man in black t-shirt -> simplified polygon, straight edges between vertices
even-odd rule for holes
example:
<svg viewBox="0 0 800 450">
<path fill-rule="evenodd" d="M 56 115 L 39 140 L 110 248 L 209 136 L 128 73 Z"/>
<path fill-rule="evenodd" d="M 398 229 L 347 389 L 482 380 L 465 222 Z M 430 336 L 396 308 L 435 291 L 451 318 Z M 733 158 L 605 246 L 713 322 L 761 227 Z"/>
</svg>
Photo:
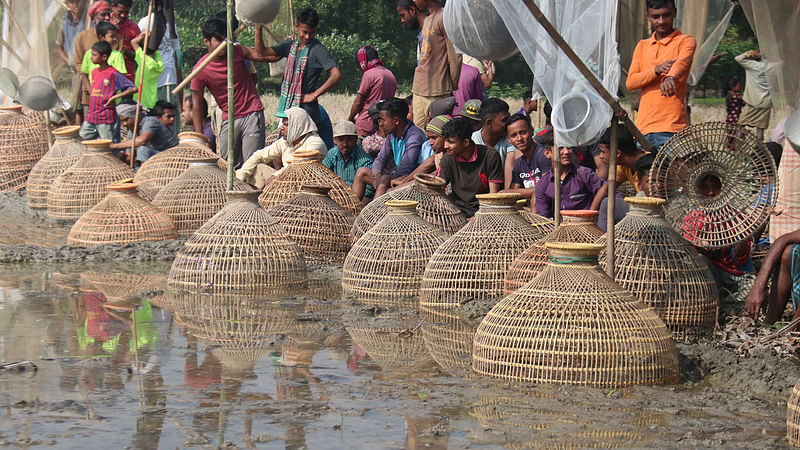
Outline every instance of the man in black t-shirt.
<svg viewBox="0 0 800 450">
<path fill-rule="evenodd" d="M 472 217 L 478 209 L 476 194 L 495 193 L 503 189 L 504 177 L 503 165 L 500 157 L 496 150 L 474 143 L 471 138 L 472 128 L 468 120 L 461 118 L 456 118 L 444 125 L 442 132 L 446 154 L 442 158 L 438 175 L 447 181 L 452 188 L 451 198 L 456 205 L 467 217 Z"/>
</svg>

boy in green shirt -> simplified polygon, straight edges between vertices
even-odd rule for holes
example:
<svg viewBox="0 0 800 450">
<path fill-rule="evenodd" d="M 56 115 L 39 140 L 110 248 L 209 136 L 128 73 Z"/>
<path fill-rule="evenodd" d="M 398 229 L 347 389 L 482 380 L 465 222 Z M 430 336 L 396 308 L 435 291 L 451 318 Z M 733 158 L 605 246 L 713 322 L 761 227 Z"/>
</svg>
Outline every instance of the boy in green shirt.
<svg viewBox="0 0 800 450">
<path fill-rule="evenodd" d="M 108 58 L 107 64 L 123 74 L 127 73 L 123 54 L 115 49 L 119 46 L 120 36 L 115 26 L 108 22 L 101 22 L 96 25 L 95 29 L 99 40 L 107 42 L 111 45 L 112 50 L 111 54 Z M 93 63 L 91 59 L 91 48 L 83 56 L 81 67 L 81 80 L 87 90 L 91 91 L 91 86 L 92 80 L 91 75 L 93 70 L 100 66 Z"/>
<path fill-rule="evenodd" d="M 135 85 L 140 88 L 141 101 L 141 105 L 148 109 L 153 109 L 157 101 L 158 80 L 165 67 L 161 54 L 158 50 L 147 49 L 146 56 L 140 45 L 146 34 L 142 33 L 130 41 L 135 53 L 135 61 L 137 65 L 135 76 Z M 143 58 L 145 62 L 144 83 L 141 82 L 141 70 Z"/>
</svg>

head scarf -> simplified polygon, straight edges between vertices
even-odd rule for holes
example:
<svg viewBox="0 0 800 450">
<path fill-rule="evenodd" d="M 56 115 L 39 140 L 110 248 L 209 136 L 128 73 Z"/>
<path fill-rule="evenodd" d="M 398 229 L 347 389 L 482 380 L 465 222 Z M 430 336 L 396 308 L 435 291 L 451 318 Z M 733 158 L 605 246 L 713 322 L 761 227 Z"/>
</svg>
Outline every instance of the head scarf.
<svg viewBox="0 0 800 450">
<path fill-rule="evenodd" d="M 362 71 L 366 71 L 371 69 L 379 65 L 383 65 L 381 58 L 376 58 L 371 60 L 367 60 L 367 49 L 376 50 L 370 46 L 364 46 L 359 49 L 357 53 L 357 58 Z"/>
<path fill-rule="evenodd" d="M 300 143 L 299 141 L 306 136 L 312 133 L 317 134 L 318 130 L 317 126 L 306 112 L 306 111 L 298 107 L 293 107 L 286 110 L 285 112 L 288 118 L 288 123 L 286 140 L 289 145 L 293 146 Z"/>
<path fill-rule="evenodd" d="M 89 18 L 93 18 L 98 12 L 106 10 L 112 10 L 108 2 L 104 0 L 100 0 L 91 5 L 88 11 Z"/>
<path fill-rule="evenodd" d="M 426 127 L 426 132 L 430 132 L 435 134 L 442 137 L 442 129 L 444 125 L 452 120 L 452 117 L 448 115 L 439 115 L 430 120 Z"/>
<path fill-rule="evenodd" d="M 137 104 L 123 103 L 116 106 L 116 110 L 117 114 L 122 117 L 136 118 Z"/>
</svg>

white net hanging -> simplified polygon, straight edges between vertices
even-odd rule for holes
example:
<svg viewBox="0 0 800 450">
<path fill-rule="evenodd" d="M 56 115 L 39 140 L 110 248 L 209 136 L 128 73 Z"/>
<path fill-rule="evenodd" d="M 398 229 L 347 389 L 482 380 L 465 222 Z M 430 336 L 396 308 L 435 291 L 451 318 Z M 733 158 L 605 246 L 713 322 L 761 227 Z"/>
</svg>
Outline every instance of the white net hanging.
<svg viewBox="0 0 800 450">
<path fill-rule="evenodd" d="M 9 69 L 22 81 L 32 76 L 39 76 L 51 78 L 49 54 L 50 56 L 47 28 L 54 19 L 62 17 L 65 11 L 57 0 L 9 0 L 4 3 L 11 7 L 2 10 L 2 41 L 0 45 L 0 65 Z"/>
</svg>

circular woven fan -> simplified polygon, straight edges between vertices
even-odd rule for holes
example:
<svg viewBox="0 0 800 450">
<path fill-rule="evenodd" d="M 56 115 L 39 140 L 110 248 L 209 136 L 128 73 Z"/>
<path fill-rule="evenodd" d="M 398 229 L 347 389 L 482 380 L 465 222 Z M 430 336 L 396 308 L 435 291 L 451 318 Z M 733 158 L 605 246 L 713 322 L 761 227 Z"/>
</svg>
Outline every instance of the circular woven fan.
<svg viewBox="0 0 800 450">
<path fill-rule="evenodd" d="M 787 437 L 790 446 L 796 447 L 800 447 L 800 381 L 793 387 L 787 406 L 786 422 L 787 428 Z"/>
<path fill-rule="evenodd" d="M 447 239 L 447 235 L 429 223 L 417 216 L 417 201 L 389 200 L 386 204 L 389 213 L 376 225 L 356 241 L 344 262 L 342 280 L 342 291 L 384 306 L 411 306 L 406 303 L 412 302 L 415 307 L 425 266 L 433 253 Z"/>
<path fill-rule="evenodd" d="M 92 140 L 83 142 L 87 149 L 76 163 L 55 179 L 48 192 L 47 200 L 48 216 L 53 219 L 76 220 L 107 196 L 106 186 L 134 177 L 135 172 L 130 167 L 113 156 L 109 147 L 111 140 Z"/>
<path fill-rule="evenodd" d="M 178 235 L 173 222 L 165 213 L 149 202 L 138 196 L 136 183 L 120 183 L 107 186 L 108 196 L 80 217 L 72 227 L 66 240 L 70 246 L 87 246 L 103 244 L 124 244 L 134 242 L 167 240 L 176 239 Z"/>
<path fill-rule="evenodd" d="M 680 234 L 694 245 L 705 248 L 719 248 L 731 246 L 750 238 L 766 223 L 777 199 L 776 170 L 775 163 L 766 148 L 755 136 L 738 125 L 720 122 L 709 122 L 688 127 L 676 134 L 662 147 L 653 164 L 650 176 L 651 189 L 653 196 L 667 199 L 667 220 Z"/>
<path fill-rule="evenodd" d="M 473 346 L 473 370 L 480 374 L 511 380 L 540 383 L 589 385 L 606 388 L 617 388 L 637 384 L 675 383 L 679 377 L 677 348 L 666 326 L 653 310 L 638 300 L 629 292 L 621 288 L 599 268 L 597 257 L 603 246 L 595 244 L 549 243 L 550 260 L 546 268 L 528 284 L 499 302 L 485 317 L 477 330 Z"/>
<path fill-rule="evenodd" d="M 306 255 L 306 262 L 311 263 L 323 261 L 338 262 L 343 262 L 350 247 L 349 234 L 354 218 L 352 214 L 335 202 L 329 197 L 330 187 L 322 185 L 308 184 L 302 186 L 300 193 L 282 203 L 276 205 L 268 211 L 289 233 L 292 239 L 296 242 Z"/>
<path fill-rule="evenodd" d="M 615 280 L 622 287 L 630 291 L 641 301 L 655 310 L 673 333 L 707 333 L 712 330 L 716 320 L 719 293 L 712 273 L 697 251 L 676 233 L 664 219 L 662 209 L 664 199 L 641 197 L 630 197 L 625 199 L 631 208 L 627 215 L 615 228 Z M 601 254 L 601 266 L 605 269 L 606 255 L 605 248 Z M 605 237 L 597 243 L 605 243 Z"/>
<path fill-rule="evenodd" d="M 28 177 L 26 188 L 28 206 L 32 208 L 47 208 L 47 194 L 54 179 L 68 169 L 78 161 L 85 150 L 79 139 L 80 126 L 68 126 L 57 129 L 52 132 L 55 140 L 50 150 L 35 164 Z"/>
<path fill-rule="evenodd" d="M 466 218 L 445 193 L 446 182 L 442 179 L 428 174 L 417 174 L 413 184 L 397 189 L 392 190 L 380 197 L 375 199 L 366 206 L 357 217 L 351 232 L 351 242 L 355 242 L 368 230 L 385 217 L 388 211 L 386 204 L 389 200 L 404 200 L 417 202 L 417 213 L 421 218 L 439 228 L 448 235 L 452 235 L 463 227 L 467 222 Z"/>
<path fill-rule="evenodd" d="M 287 200 L 300 192 L 301 186 L 305 184 L 316 184 L 327 185 L 331 187 L 330 196 L 334 201 L 349 211 L 352 215 L 357 215 L 361 210 L 362 206 L 360 201 L 352 192 L 350 187 L 337 175 L 319 162 L 319 151 L 300 150 L 294 153 L 295 159 L 277 178 L 264 187 L 262 194 L 259 198 L 259 202 L 265 209 L 269 209 Z"/>
<path fill-rule="evenodd" d="M 190 235 L 221 209 L 225 203 L 225 194 L 227 187 L 227 173 L 218 167 L 219 158 L 190 159 L 186 170 L 178 177 L 159 190 L 152 202 L 169 216 L 175 224 L 179 235 L 183 236 Z M 250 190 L 250 186 L 234 178 L 233 183 L 233 190 L 238 191 Z"/>
<path fill-rule="evenodd" d="M 421 305 L 428 307 L 457 307 L 468 300 L 489 300 L 504 296 L 503 283 L 509 267 L 515 257 L 535 242 L 544 236 L 521 217 L 517 209 L 516 201 L 520 198 L 519 194 L 478 194 L 480 208 L 469 223 L 441 245 L 432 256 L 426 267 L 420 292 Z"/>
<path fill-rule="evenodd" d="M 20 189 L 24 187 L 28 175 L 35 164 L 48 150 L 47 130 L 45 125 L 23 114 L 21 105 L 0 107 L 0 192 L 6 192 Z"/>
<path fill-rule="evenodd" d="M 597 211 L 587 210 L 561 210 L 563 221 L 561 225 L 553 230 L 542 239 L 526 249 L 515 259 L 509 268 L 505 281 L 505 293 L 510 294 L 530 281 L 543 270 L 547 264 L 548 258 L 546 243 L 551 242 L 561 242 L 594 243 L 605 233 L 596 225 Z"/>
<path fill-rule="evenodd" d="M 179 145 L 160 152 L 142 164 L 136 174 L 134 181 L 139 184 L 140 195 L 147 200 L 153 200 L 159 190 L 182 174 L 188 167 L 190 159 L 214 159 L 222 170 L 227 168 L 227 163 L 219 158 L 208 146 L 208 140 L 203 134 L 191 132 L 183 132 L 178 135 Z"/>
</svg>

